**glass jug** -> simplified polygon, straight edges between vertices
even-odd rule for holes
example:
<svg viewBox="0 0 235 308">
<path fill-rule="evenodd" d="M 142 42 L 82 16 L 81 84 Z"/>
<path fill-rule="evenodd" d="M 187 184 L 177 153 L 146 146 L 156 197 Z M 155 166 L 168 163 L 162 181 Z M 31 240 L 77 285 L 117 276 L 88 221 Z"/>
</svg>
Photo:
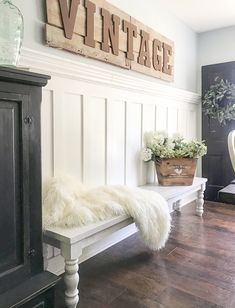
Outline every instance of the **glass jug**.
<svg viewBox="0 0 235 308">
<path fill-rule="evenodd" d="M 17 66 L 20 54 L 23 38 L 24 28 L 24 24 L 23 17 L 19 9 L 14 5 L 13 6 L 12 0 L 0 0 L 0 66 Z"/>
</svg>

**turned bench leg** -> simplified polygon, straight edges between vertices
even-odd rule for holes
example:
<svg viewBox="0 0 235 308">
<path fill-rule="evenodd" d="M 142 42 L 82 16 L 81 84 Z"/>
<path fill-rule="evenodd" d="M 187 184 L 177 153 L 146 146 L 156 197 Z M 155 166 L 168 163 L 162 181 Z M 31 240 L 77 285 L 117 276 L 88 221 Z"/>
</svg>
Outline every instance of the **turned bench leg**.
<svg viewBox="0 0 235 308">
<path fill-rule="evenodd" d="M 179 200 L 175 202 L 173 206 L 173 209 L 178 212 L 181 212 L 182 201 L 180 200 Z"/>
<path fill-rule="evenodd" d="M 196 214 L 201 217 L 203 215 L 204 209 L 204 198 L 205 184 L 203 184 L 202 183 L 201 188 L 198 192 L 198 196 L 196 202 Z"/>
<path fill-rule="evenodd" d="M 66 258 L 65 263 L 65 269 L 64 280 L 66 288 L 65 293 L 65 299 L 66 307 L 69 308 L 76 308 L 79 301 L 79 293 L 78 289 L 79 277 L 78 271 L 79 267 L 78 263 L 78 259 L 68 260 Z"/>
</svg>

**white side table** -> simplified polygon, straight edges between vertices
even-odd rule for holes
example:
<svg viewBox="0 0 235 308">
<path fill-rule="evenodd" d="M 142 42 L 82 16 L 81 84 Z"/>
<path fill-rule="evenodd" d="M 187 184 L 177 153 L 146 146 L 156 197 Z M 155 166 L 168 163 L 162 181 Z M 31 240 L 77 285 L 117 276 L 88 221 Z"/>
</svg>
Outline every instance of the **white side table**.
<svg viewBox="0 0 235 308">
<path fill-rule="evenodd" d="M 140 188 L 157 192 L 166 199 L 167 202 L 169 207 L 170 212 L 176 210 L 180 211 L 181 205 L 181 201 L 186 197 L 194 194 L 197 193 L 195 198 L 196 202 L 196 212 L 198 216 L 202 216 L 204 209 L 203 211 L 204 199 L 204 193 L 206 185 L 207 180 L 208 179 L 204 178 L 195 177 L 194 180 L 193 184 L 190 186 L 162 186 L 156 183 L 147 184 L 142 186 L 140 186 Z"/>
</svg>

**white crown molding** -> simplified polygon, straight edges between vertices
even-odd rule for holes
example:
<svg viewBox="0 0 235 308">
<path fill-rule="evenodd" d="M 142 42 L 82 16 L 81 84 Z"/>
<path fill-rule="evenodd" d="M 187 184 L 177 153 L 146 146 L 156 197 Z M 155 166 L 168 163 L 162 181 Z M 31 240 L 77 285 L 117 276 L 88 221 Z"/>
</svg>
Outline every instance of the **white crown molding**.
<svg viewBox="0 0 235 308">
<path fill-rule="evenodd" d="M 23 48 L 21 55 L 20 66 L 24 66 L 48 74 L 85 81 L 99 83 L 141 93 L 160 97 L 164 99 L 178 101 L 186 103 L 196 104 L 200 104 L 200 96 L 199 94 L 179 89 L 154 82 L 137 77 L 130 76 L 129 74 L 115 72 L 107 68 L 108 69 L 101 68 L 92 64 L 87 64 L 74 61 L 46 53 L 26 48 Z"/>
</svg>

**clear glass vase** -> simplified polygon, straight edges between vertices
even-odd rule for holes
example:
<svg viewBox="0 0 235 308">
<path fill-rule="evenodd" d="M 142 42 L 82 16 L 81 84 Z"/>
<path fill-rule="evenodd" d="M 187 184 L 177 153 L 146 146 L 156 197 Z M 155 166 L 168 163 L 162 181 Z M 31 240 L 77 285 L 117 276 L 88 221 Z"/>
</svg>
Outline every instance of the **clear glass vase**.
<svg viewBox="0 0 235 308">
<path fill-rule="evenodd" d="M 24 31 L 24 24 L 23 17 L 19 9 L 14 5 L 13 6 L 12 0 L 0 0 L 0 66 L 17 66 L 18 60 L 19 60 L 20 52 L 22 44 Z"/>
</svg>

